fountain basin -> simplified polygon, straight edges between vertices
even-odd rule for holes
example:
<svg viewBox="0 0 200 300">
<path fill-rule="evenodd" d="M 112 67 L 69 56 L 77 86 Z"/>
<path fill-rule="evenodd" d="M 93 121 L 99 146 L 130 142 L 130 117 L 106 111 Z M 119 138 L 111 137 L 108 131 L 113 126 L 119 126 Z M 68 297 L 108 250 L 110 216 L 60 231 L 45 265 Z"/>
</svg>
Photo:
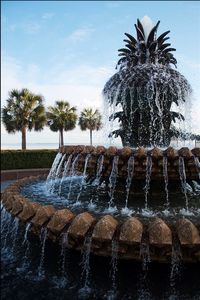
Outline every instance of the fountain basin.
<svg viewBox="0 0 200 300">
<path fill-rule="evenodd" d="M 171 262 L 172 252 L 180 248 L 181 259 L 185 262 L 196 262 L 200 261 L 200 220 L 193 221 L 188 218 L 179 218 L 171 222 L 157 218 L 148 218 L 148 220 L 141 218 L 129 217 L 122 221 L 108 214 L 97 218 L 86 211 L 76 215 L 68 209 L 57 209 L 51 205 L 42 205 L 41 203 L 33 202 L 21 195 L 21 188 L 28 183 L 38 180 L 44 179 L 44 175 L 43 176 L 30 177 L 18 180 L 5 189 L 2 195 L 2 204 L 4 209 L 24 223 L 31 222 L 31 229 L 35 234 L 39 235 L 43 227 L 47 228 L 47 237 L 53 241 L 61 243 L 64 236 L 66 241 L 66 247 L 84 251 L 84 241 L 87 236 L 91 234 L 91 246 L 90 251 L 96 255 L 105 256 L 112 255 L 112 242 L 114 238 L 118 243 L 118 258 L 127 259 L 142 260 L 144 254 L 142 249 L 149 246 L 149 254 L 152 261 L 167 262 Z"/>
</svg>

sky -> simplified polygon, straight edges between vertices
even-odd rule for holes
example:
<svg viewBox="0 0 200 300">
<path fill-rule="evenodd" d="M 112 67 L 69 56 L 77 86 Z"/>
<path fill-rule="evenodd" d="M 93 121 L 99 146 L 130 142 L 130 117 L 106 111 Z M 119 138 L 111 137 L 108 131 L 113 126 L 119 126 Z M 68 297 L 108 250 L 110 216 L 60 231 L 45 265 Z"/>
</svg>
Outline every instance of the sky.
<svg viewBox="0 0 200 300">
<path fill-rule="evenodd" d="M 200 133 L 200 2 L 192 1 L 2 1 L 1 22 L 1 107 L 6 104 L 8 93 L 11 89 L 27 88 L 36 93 L 42 94 L 45 99 L 45 106 L 54 105 L 55 101 L 62 99 L 69 101 L 71 105 L 76 106 L 79 114 L 84 107 L 90 107 L 102 109 L 103 104 L 102 95 L 102 90 L 107 80 L 116 72 L 115 67 L 118 60 L 117 50 L 124 46 L 124 33 L 127 32 L 135 36 L 135 30 L 134 25 L 137 19 L 146 15 L 150 17 L 155 24 L 160 19 L 158 34 L 170 30 L 170 40 L 172 47 L 176 48 L 177 70 L 187 78 L 193 89 L 191 124 L 193 132 Z M 51 132 L 47 127 L 41 132 L 27 132 L 27 143 L 58 143 L 58 133 Z M 65 143 L 89 143 L 89 132 L 83 132 L 77 127 L 74 131 L 69 131 L 64 134 Z M 21 143 L 21 133 L 7 134 L 2 125 L 2 144 L 9 143 Z M 105 130 L 94 134 L 94 143 L 101 143 L 105 137 Z"/>
</svg>

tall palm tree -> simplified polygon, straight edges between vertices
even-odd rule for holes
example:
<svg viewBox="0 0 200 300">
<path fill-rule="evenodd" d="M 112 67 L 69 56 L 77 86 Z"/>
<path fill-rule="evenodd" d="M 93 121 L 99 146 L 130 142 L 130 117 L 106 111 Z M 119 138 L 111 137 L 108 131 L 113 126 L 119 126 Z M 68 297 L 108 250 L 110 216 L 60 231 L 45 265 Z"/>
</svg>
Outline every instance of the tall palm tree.
<svg viewBox="0 0 200 300">
<path fill-rule="evenodd" d="M 90 131 L 90 145 L 92 145 L 92 133 L 94 130 L 98 130 L 97 131 L 102 128 L 102 117 L 98 109 L 94 110 L 94 112 L 92 108 L 85 108 L 81 113 L 80 117 L 79 118 L 79 125 L 81 129 L 81 130 L 85 130 L 89 129 Z"/>
<path fill-rule="evenodd" d="M 36 131 L 41 131 L 46 123 L 46 119 L 45 108 L 43 104 L 43 98 L 41 95 L 37 95 L 24 88 L 25 89 L 19 90 L 14 89 L 9 92 L 9 98 L 5 101 L 7 101 L 7 105 L 3 107 L 2 112 L 2 120 L 8 133 L 14 133 L 17 131 L 21 131 L 22 137 L 22 149 L 25 150 L 26 148 L 26 134 L 27 130 L 31 131 L 33 129 Z"/>
<path fill-rule="evenodd" d="M 47 123 L 51 130 L 55 132 L 59 131 L 59 146 L 63 146 L 64 144 L 63 132 L 71 130 L 75 128 L 77 119 L 76 108 L 77 107 L 70 107 L 70 106 L 69 102 L 62 100 L 60 101 L 56 101 L 55 106 L 50 106 L 48 107 L 47 118 Z"/>
</svg>

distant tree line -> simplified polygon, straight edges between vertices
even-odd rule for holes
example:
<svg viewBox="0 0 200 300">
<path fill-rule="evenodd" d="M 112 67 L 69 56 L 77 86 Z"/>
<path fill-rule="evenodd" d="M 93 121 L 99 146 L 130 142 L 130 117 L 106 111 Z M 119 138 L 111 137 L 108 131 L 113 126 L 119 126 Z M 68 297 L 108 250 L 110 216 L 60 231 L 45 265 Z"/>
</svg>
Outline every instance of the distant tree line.
<svg viewBox="0 0 200 300">
<path fill-rule="evenodd" d="M 63 133 L 66 131 L 73 130 L 76 126 L 77 119 L 81 130 L 89 130 L 90 134 L 90 143 L 92 146 L 92 139 L 93 131 L 98 130 L 102 128 L 102 116 L 98 109 L 86 108 L 82 111 L 79 118 L 77 114 L 77 108 L 73 106 L 67 101 L 62 100 L 56 101 L 54 106 L 49 106 L 46 111 L 44 104 L 44 97 L 41 95 L 33 93 L 26 88 L 19 90 L 14 89 L 9 92 L 9 96 L 6 104 L 2 109 L 2 121 L 5 126 L 7 132 L 10 133 L 21 132 L 22 149 L 26 150 L 26 136 L 27 132 L 32 130 L 39 131 L 43 130 L 44 126 L 48 126 L 53 132 L 59 132 L 59 146 L 64 146 L 64 138 Z"/>
</svg>

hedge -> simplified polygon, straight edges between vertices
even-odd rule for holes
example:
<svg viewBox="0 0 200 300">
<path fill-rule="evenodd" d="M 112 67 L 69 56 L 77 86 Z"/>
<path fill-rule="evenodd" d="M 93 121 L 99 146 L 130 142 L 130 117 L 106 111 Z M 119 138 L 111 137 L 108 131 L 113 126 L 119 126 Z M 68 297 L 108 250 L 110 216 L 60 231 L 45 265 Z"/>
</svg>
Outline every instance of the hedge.
<svg viewBox="0 0 200 300">
<path fill-rule="evenodd" d="M 1 170 L 23 169 L 45 168 L 50 168 L 55 157 L 57 153 L 57 150 L 2 150 L 1 153 Z"/>
</svg>

